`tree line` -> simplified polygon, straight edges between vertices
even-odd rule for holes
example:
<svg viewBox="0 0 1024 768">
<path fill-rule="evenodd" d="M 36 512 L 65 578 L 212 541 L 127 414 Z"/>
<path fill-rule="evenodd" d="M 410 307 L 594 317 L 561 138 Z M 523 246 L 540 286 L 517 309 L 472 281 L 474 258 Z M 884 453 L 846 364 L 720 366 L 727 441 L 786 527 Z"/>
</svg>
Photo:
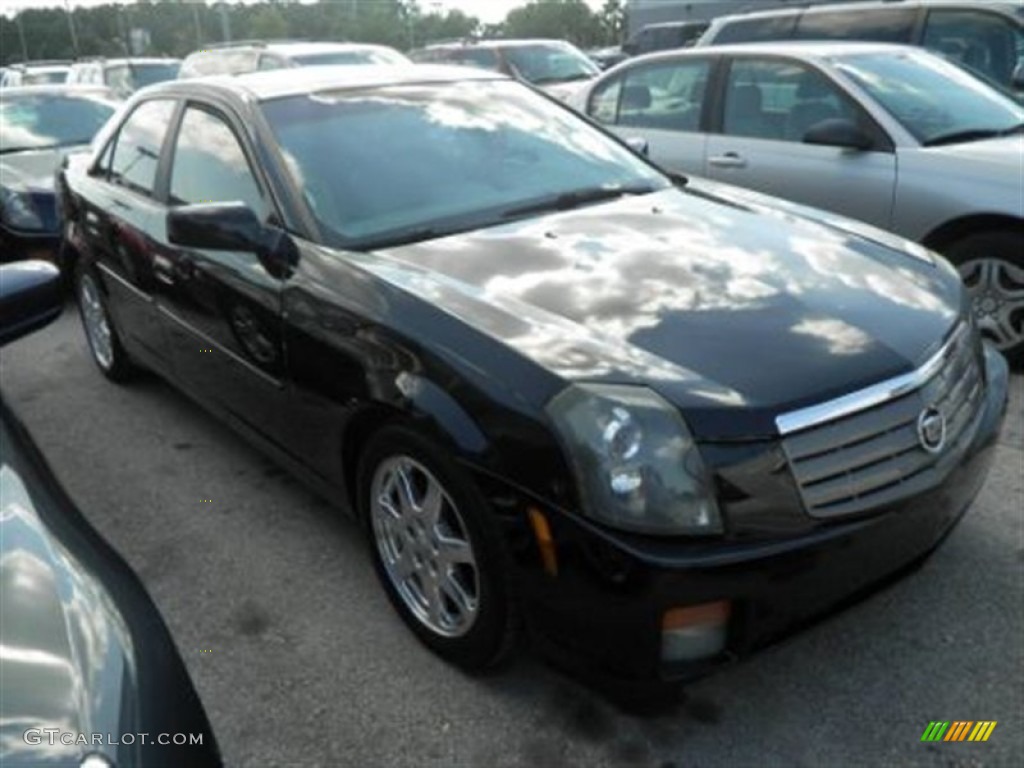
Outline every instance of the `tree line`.
<svg viewBox="0 0 1024 768">
<path fill-rule="evenodd" d="M 208 4 L 185 0 L 142 0 L 133 4 L 114 4 L 76 8 L 26 9 L 9 18 L 0 16 L 0 62 L 11 63 L 28 59 L 65 59 L 88 56 L 162 55 L 180 57 L 205 46 L 231 39 L 295 39 L 381 43 L 404 51 L 437 41 L 473 37 L 538 37 L 567 39 L 584 48 L 621 43 L 624 15 L 622 0 L 606 0 L 604 7 L 595 13 L 583 0 L 534 0 L 510 12 L 503 22 L 489 26 L 458 10 L 438 11 L 438 5 L 426 0 L 427 9 L 416 0 L 328 0 L 310 4 L 277 0 L 255 4 Z"/>
</svg>

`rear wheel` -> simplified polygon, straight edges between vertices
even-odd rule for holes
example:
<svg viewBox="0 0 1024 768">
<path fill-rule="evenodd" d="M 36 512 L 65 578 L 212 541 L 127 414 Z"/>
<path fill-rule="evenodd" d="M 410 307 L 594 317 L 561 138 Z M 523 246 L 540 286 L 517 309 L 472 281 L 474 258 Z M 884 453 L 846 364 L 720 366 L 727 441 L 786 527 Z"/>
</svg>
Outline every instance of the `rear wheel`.
<svg viewBox="0 0 1024 768">
<path fill-rule="evenodd" d="M 123 347 L 110 315 L 99 281 L 93 269 L 79 265 L 75 275 L 75 293 L 83 326 L 92 358 L 103 374 L 109 379 L 116 382 L 124 382 L 135 372 L 135 368 Z"/>
<path fill-rule="evenodd" d="M 972 298 L 974 316 L 982 335 L 992 343 L 1016 366 L 1024 362 L 1024 235 L 1009 230 L 973 234 L 955 242 L 946 250 L 946 254 L 958 268 Z"/>
<path fill-rule="evenodd" d="M 361 513 L 365 515 L 372 553 L 378 576 L 397 612 L 422 642 L 441 657 L 470 671 L 480 671 L 498 664 L 512 648 L 515 622 L 506 582 L 506 571 L 501 544 L 488 504 L 464 472 L 437 445 L 404 426 L 385 427 L 370 440 L 363 453 L 359 475 Z"/>
</svg>

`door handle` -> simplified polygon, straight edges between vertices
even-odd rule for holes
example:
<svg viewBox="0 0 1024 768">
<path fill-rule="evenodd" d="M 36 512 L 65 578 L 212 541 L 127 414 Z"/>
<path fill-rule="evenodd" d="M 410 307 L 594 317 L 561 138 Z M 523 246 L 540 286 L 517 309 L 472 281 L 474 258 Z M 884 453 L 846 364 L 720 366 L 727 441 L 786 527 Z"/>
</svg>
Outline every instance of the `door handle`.
<svg viewBox="0 0 1024 768">
<path fill-rule="evenodd" d="M 716 167 L 725 168 L 744 168 L 748 165 L 746 159 L 734 152 L 726 152 L 725 154 L 709 158 L 709 164 Z"/>
</svg>

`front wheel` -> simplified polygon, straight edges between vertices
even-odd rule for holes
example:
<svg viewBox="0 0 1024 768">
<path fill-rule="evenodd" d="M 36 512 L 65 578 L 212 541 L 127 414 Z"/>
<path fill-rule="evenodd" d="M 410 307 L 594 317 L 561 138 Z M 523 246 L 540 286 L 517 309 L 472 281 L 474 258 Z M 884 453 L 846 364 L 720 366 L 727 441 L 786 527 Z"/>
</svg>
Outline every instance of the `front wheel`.
<svg viewBox="0 0 1024 768">
<path fill-rule="evenodd" d="M 498 664 L 513 646 L 515 621 L 507 587 L 503 551 L 491 510 L 471 479 L 445 455 L 445 450 L 410 429 L 391 425 L 378 432 L 365 447 L 360 464 L 360 507 L 365 519 L 377 574 L 397 612 L 422 642 L 441 657 L 470 671 L 481 671 Z"/>
<path fill-rule="evenodd" d="M 980 332 L 1003 353 L 1012 364 L 1019 365 L 1024 361 L 1024 234 L 1010 231 L 997 231 L 970 235 L 952 244 L 946 251 L 946 255 L 957 267 L 972 298 L 972 309 Z"/>
<path fill-rule="evenodd" d="M 90 268 L 79 265 L 75 273 L 75 293 L 83 326 L 92 358 L 103 374 L 109 379 L 116 382 L 122 382 L 128 379 L 135 370 L 134 366 L 124 349 L 112 321 L 102 289 L 94 271 Z"/>
</svg>

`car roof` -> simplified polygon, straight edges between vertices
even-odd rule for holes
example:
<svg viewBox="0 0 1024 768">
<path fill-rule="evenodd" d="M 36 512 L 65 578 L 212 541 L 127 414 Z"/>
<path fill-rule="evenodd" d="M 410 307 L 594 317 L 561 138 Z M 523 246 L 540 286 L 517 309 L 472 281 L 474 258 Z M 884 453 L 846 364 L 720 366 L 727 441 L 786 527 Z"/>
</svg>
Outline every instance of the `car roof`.
<svg viewBox="0 0 1024 768">
<path fill-rule="evenodd" d="M 260 46 L 262 50 L 266 50 L 283 54 L 299 56 L 335 52 L 387 48 L 385 46 L 367 43 L 312 42 L 283 42 L 281 43 L 269 43 L 264 46 Z"/>
<path fill-rule="evenodd" d="M 641 31 L 647 29 L 680 28 L 706 26 L 710 23 L 706 21 L 690 20 L 688 21 L 676 21 L 653 23 L 645 25 L 641 28 Z"/>
<path fill-rule="evenodd" d="M 469 39 L 464 41 L 440 43 L 425 46 L 420 50 L 435 50 L 456 49 L 466 47 L 483 47 L 492 48 L 517 47 L 542 44 L 546 45 L 553 44 L 568 45 L 567 41 L 553 38 L 525 38 L 521 39 Z"/>
<path fill-rule="evenodd" d="M 247 73 L 239 75 L 220 75 L 168 81 L 148 87 L 145 92 L 150 95 L 167 91 L 179 93 L 207 89 L 214 92 L 227 92 L 261 101 L 309 93 L 337 90 L 381 87 L 398 85 L 497 80 L 510 80 L 499 73 L 456 66 L 426 65 L 409 65 L 388 66 L 370 65 L 357 67 L 333 65 L 329 66 L 312 66 L 303 68 L 301 78 L 297 78 L 294 71 L 289 69 Z"/>
<path fill-rule="evenodd" d="M 848 41 L 820 41 L 784 40 L 782 41 L 722 44 L 693 48 L 675 49 L 648 54 L 628 60 L 634 62 L 680 57 L 691 57 L 730 53 L 745 53 L 756 52 L 795 56 L 810 59 L 832 57 L 840 55 L 888 52 L 907 52 L 917 54 L 928 54 L 926 50 L 916 46 L 888 43 Z"/>
<path fill-rule="evenodd" d="M 735 20 L 748 20 L 762 18 L 772 18 L 791 15 L 842 12 L 883 8 L 911 8 L 952 6 L 958 8 L 982 8 L 1001 11 L 1019 18 L 1024 16 L 1024 10 L 1019 1 L 1009 0 L 865 0 L 861 2 L 843 2 L 825 5 L 805 5 L 762 10 L 742 11 L 717 17 L 713 22 L 713 26 L 718 28 Z"/>
</svg>

